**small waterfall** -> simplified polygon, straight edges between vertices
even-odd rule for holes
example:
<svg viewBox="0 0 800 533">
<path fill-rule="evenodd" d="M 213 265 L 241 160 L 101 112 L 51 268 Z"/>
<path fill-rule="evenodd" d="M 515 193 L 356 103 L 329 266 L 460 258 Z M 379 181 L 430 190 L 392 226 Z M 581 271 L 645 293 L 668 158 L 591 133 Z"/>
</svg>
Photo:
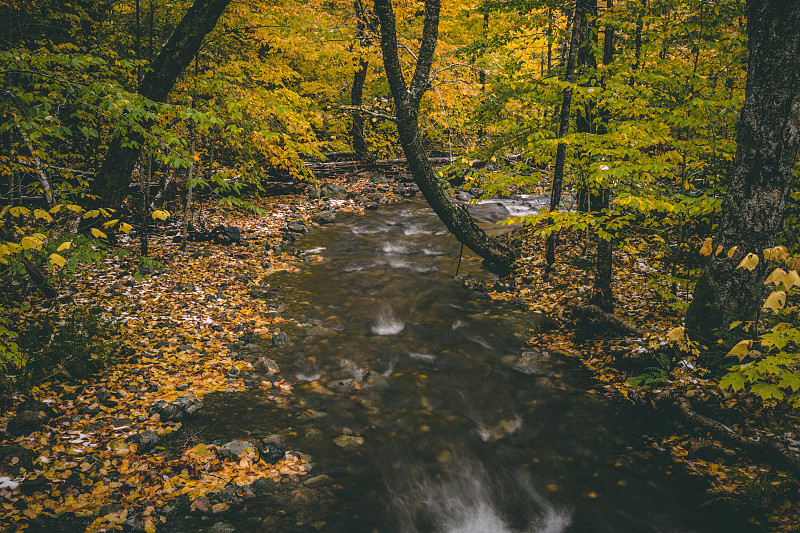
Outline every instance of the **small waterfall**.
<svg viewBox="0 0 800 533">
<path fill-rule="evenodd" d="M 376 335 L 395 335 L 401 332 L 405 329 L 405 323 L 396 318 L 393 310 L 388 305 L 383 305 L 371 328 L 372 333 Z"/>
<path fill-rule="evenodd" d="M 422 481 L 403 480 L 411 487 L 405 490 L 390 490 L 394 495 L 392 503 L 400 529 L 404 533 L 420 533 L 424 531 L 434 531 L 438 533 L 563 533 L 571 523 L 570 513 L 555 506 L 539 494 L 533 487 L 528 475 L 510 479 L 499 485 L 492 480 L 485 469 L 473 461 L 456 460 L 452 470 L 457 477 L 444 481 L 428 476 Z M 529 517 L 523 526 L 511 525 L 503 516 L 502 506 L 509 503 L 509 498 L 526 500 L 517 504 L 527 506 L 523 514 Z"/>
</svg>

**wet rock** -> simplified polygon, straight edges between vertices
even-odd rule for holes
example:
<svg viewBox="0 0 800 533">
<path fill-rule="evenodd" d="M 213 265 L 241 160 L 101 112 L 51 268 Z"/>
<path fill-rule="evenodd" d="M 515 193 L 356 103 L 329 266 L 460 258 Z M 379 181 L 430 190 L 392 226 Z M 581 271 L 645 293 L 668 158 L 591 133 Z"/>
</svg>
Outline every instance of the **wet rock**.
<svg viewBox="0 0 800 533">
<path fill-rule="evenodd" d="M 240 504 L 243 499 L 243 493 L 240 497 L 240 487 L 236 485 L 227 485 L 222 489 L 209 495 L 213 505 L 213 503 L 224 503 L 230 506 L 234 506 Z"/>
<path fill-rule="evenodd" d="M 204 513 L 210 511 L 212 505 L 210 499 L 206 496 L 200 496 L 193 501 L 192 506 L 195 510 L 199 511 Z"/>
<path fill-rule="evenodd" d="M 336 184 L 324 184 L 320 189 L 321 196 L 326 197 L 337 200 L 345 200 L 348 196 L 348 191 L 344 186 Z"/>
<path fill-rule="evenodd" d="M 232 525 L 226 522 L 220 521 L 211 526 L 207 531 L 210 533 L 234 533 L 236 530 Z"/>
<path fill-rule="evenodd" d="M 303 223 L 299 221 L 292 221 L 287 224 L 287 229 L 295 233 L 304 233 L 308 231 L 307 226 Z"/>
<path fill-rule="evenodd" d="M 178 347 L 178 352 L 181 352 L 192 351 L 196 349 L 191 345 L 187 344 L 183 344 Z"/>
<path fill-rule="evenodd" d="M 145 430 L 145 431 L 132 435 L 126 438 L 126 442 L 138 444 L 138 452 L 150 452 L 158 443 L 158 434 L 152 430 Z"/>
<path fill-rule="evenodd" d="M 279 487 L 279 483 L 276 482 L 269 478 L 262 477 L 255 480 L 251 485 L 251 489 L 257 494 L 265 494 L 270 493 L 276 491 Z"/>
<path fill-rule="evenodd" d="M 280 368 L 277 363 L 273 360 L 269 358 L 265 357 L 259 357 L 253 364 L 254 371 L 263 374 L 270 376 L 280 372 Z"/>
<path fill-rule="evenodd" d="M 321 488 L 332 485 L 334 483 L 334 479 L 332 477 L 322 474 L 324 475 L 318 475 L 307 479 L 303 482 L 306 487 L 313 488 Z"/>
<path fill-rule="evenodd" d="M 321 191 L 320 188 L 311 188 L 308 193 L 308 199 L 311 200 L 316 200 L 320 199 L 321 195 Z"/>
<path fill-rule="evenodd" d="M 22 468 L 30 473 L 33 469 L 33 460 L 38 455 L 35 451 L 16 445 L 9 445 L 7 446 L 0 446 L 0 471 L 10 473 L 18 477 Z"/>
<path fill-rule="evenodd" d="M 317 214 L 313 217 L 313 221 L 319 224 L 329 224 L 335 222 L 336 216 L 336 212 L 331 210 L 329 211 L 323 211 Z"/>
<path fill-rule="evenodd" d="M 273 346 L 280 347 L 290 344 L 289 336 L 284 332 L 278 331 L 272 334 L 272 342 Z"/>
<path fill-rule="evenodd" d="M 552 359 L 548 352 L 536 352 L 531 351 L 527 352 L 523 352 L 515 364 L 515 368 L 520 372 L 531 375 L 534 374 L 546 374 L 550 367 Z"/>
<path fill-rule="evenodd" d="M 36 492 L 41 491 L 48 485 L 49 481 L 46 477 L 42 476 L 38 476 L 36 477 L 29 477 L 23 480 L 19 484 L 19 489 L 25 494 L 29 496 Z"/>
<path fill-rule="evenodd" d="M 218 454 L 220 458 L 228 460 L 236 460 L 244 454 L 256 451 L 256 448 L 254 444 L 250 442 L 241 440 L 231 441 L 225 444 L 219 449 Z"/>
<path fill-rule="evenodd" d="M 192 415 L 203 407 L 203 403 L 193 395 L 185 395 L 172 402 L 167 402 L 161 399 L 152 405 L 148 411 L 150 415 L 159 413 L 161 421 L 179 421 Z"/>
<path fill-rule="evenodd" d="M 459 191 L 456 195 L 456 199 L 463 202 L 468 202 L 472 200 L 472 196 L 468 193 L 463 191 Z"/>
<path fill-rule="evenodd" d="M 347 378 L 349 379 L 334 380 L 329 382 L 327 385 L 328 388 L 337 392 L 344 393 L 348 393 L 352 392 L 355 388 L 355 383 L 353 379 Z"/>
<path fill-rule="evenodd" d="M 261 458 L 268 464 L 273 464 L 283 459 L 285 455 L 285 451 L 282 445 L 278 442 L 266 439 L 257 447 Z"/>
<path fill-rule="evenodd" d="M 27 399 L 19 405 L 17 411 L 19 412 L 26 411 L 43 412 L 50 417 L 54 417 L 56 413 L 47 403 L 32 399 Z"/>
<path fill-rule="evenodd" d="M 212 231 L 212 238 L 215 243 L 220 244 L 239 244 L 242 240 L 241 230 L 237 227 L 233 226 L 228 226 L 218 225 Z"/>
<path fill-rule="evenodd" d="M 26 435 L 40 428 L 49 421 L 50 416 L 43 411 L 23 410 L 8 422 L 7 431 L 11 436 L 17 436 Z"/>
<path fill-rule="evenodd" d="M 346 450 L 356 449 L 362 445 L 363 445 L 365 441 L 363 437 L 352 435 L 341 435 L 333 439 L 333 442 L 338 446 Z"/>
<path fill-rule="evenodd" d="M 371 371 L 366 374 L 364 381 L 372 388 L 376 390 L 383 390 L 389 387 L 389 381 L 386 377 L 381 374 L 376 372 Z"/>
<path fill-rule="evenodd" d="M 338 332 L 332 329 L 321 326 L 315 326 L 308 329 L 307 334 L 308 337 L 334 337 L 338 335 Z"/>
</svg>

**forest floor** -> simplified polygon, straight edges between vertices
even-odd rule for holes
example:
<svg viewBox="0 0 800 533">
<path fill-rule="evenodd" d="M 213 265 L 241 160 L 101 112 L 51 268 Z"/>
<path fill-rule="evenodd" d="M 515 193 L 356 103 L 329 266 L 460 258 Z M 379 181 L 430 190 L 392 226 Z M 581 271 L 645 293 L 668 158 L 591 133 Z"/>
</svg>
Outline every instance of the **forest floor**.
<svg viewBox="0 0 800 533">
<path fill-rule="evenodd" d="M 315 226 L 314 217 L 322 212 L 355 210 L 398 199 L 408 188 L 402 183 L 373 182 L 366 175 L 337 183 L 350 191 L 349 200 L 313 200 L 304 194 L 261 199 L 253 202 L 266 213 L 260 216 L 205 202 L 202 211 L 207 226 L 237 226 L 246 245 L 192 243 L 184 250 L 174 241 L 175 225 L 161 227 L 150 241 L 150 256 L 157 264 L 143 267 L 135 260 L 138 242 L 123 239 L 118 245 L 129 252 L 128 259 L 108 258 L 101 268 L 87 268 L 58 290 L 69 303 L 52 303 L 48 313 L 69 313 L 77 307 L 100 307 L 117 319 L 120 348 L 114 361 L 99 375 L 77 382 L 39 382 L 28 398 L 14 397 L 15 406 L 0 417 L 0 490 L 0 529 L 75 531 L 78 524 L 90 531 L 130 530 L 152 532 L 181 512 L 188 511 L 214 524 L 230 506 L 260 495 L 257 480 L 271 480 L 295 493 L 314 490 L 308 474 L 309 457 L 296 450 L 270 458 L 270 439 L 240 449 L 203 442 L 183 429 L 183 422 L 211 392 L 261 387 L 278 403 L 293 389 L 267 362 L 256 368 L 238 356 L 238 351 L 258 337 L 280 342 L 280 326 L 293 319 L 263 296 L 269 289 L 266 277 L 278 270 L 294 270 L 289 225 L 299 234 Z M 628 354 L 648 354 L 651 340 L 634 340 L 600 330 L 585 336 L 562 319 L 564 311 L 589 297 L 591 278 L 579 235 L 567 236 L 559 249 L 560 263 L 547 275 L 540 259 L 543 241 L 528 227 L 514 233 L 525 254 L 514 276 L 473 287 L 496 299 L 515 300 L 551 318 L 552 327 L 531 333 L 530 346 L 579 358 L 595 375 L 600 392 L 620 400 L 640 398 L 640 391 L 680 390 L 685 396 L 707 399 L 736 417 L 749 400 L 722 396 L 714 381 L 690 363 L 670 372 L 657 359 L 621 364 Z M 800 520 L 797 483 L 785 474 L 749 460 L 720 441 L 693 427 L 666 424 L 664 433 L 650 437 L 651 446 L 670 454 L 677 463 L 709 480 L 709 499 L 722 498 L 754 511 L 753 519 L 773 531 L 796 531 Z M 616 251 L 614 287 L 618 314 L 663 336 L 679 323 L 679 316 L 651 289 L 652 267 L 622 250 Z M 796 420 L 775 411 L 758 409 L 759 416 L 724 419 L 733 429 L 787 433 Z M 309 492 L 297 497 L 297 506 L 285 520 L 293 524 L 303 518 L 302 506 L 320 496 Z M 245 487 L 235 494 L 223 494 L 234 485 Z M 277 522 L 260 526 L 279 530 L 285 524 Z M 41 305 L 32 306 L 29 316 L 42 311 Z"/>
</svg>

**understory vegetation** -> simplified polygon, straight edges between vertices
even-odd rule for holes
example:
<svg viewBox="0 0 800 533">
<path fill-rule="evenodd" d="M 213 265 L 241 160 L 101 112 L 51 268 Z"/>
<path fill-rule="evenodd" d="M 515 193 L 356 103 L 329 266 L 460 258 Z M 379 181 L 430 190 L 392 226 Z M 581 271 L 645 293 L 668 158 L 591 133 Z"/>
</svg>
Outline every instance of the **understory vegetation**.
<svg viewBox="0 0 800 533">
<path fill-rule="evenodd" d="M 800 172 L 797 164 L 800 57 L 798 8 L 745 0 L 510 0 L 366 2 L 359 0 L 179 0 L 81 0 L 71 3 L 11 0 L 0 5 L 0 417 L 3 445 L 32 448 L 49 438 L 43 460 L 21 472 L 18 448 L 0 456 L 0 503 L 7 513 L 0 527 L 41 528 L 40 517 L 97 516 L 91 530 L 121 527 L 139 497 L 148 502 L 136 517 L 141 531 L 155 531 L 160 523 L 148 506 L 177 499 L 176 487 L 195 500 L 223 486 L 211 479 L 178 481 L 184 464 L 197 465 L 210 451 L 186 445 L 167 482 L 153 474 L 125 504 L 112 499 L 116 481 L 103 486 L 95 506 L 85 494 L 50 493 L 36 478 L 60 482 L 96 466 L 52 450 L 55 440 L 70 438 L 67 414 L 50 438 L 42 432 L 51 414 L 13 424 L 25 401 L 67 405 L 80 420 L 80 401 L 104 410 L 103 395 L 118 385 L 139 416 L 153 416 L 143 405 L 158 394 L 177 402 L 181 381 L 192 375 L 194 395 L 244 386 L 230 369 L 249 370 L 226 349 L 248 335 L 275 333 L 282 319 L 255 296 L 264 274 L 293 267 L 287 223 L 317 221 L 327 190 L 343 210 L 367 209 L 423 189 L 470 204 L 489 198 L 548 196 L 549 207 L 501 222 L 518 225 L 500 241 L 514 257 L 497 280 L 473 283 L 473 289 L 547 316 L 551 327 L 531 330 L 530 345 L 575 355 L 592 371 L 603 393 L 668 418 L 667 430 L 650 442 L 710 481 L 709 502 L 724 498 L 752 510 L 751 519 L 776 531 L 796 531 L 800 522 L 797 478 L 800 474 L 800 316 Z M 214 309 L 217 330 L 200 321 L 187 330 L 161 331 L 154 317 L 211 313 L 185 294 L 211 284 L 222 267 L 247 278 L 228 280 L 225 310 Z M 134 471 L 125 456 L 143 444 L 101 436 L 120 479 Z M 358 174 L 365 169 L 408 178 L 389 193 Z M 269 467 L 276 478 L 305 474 L 303 460 L 290 455 Z M 253 480 L 267 468 L 252 457 L 231 468 Z M 264 385 L 278 395 L 290 393 L 291 385 L 278 378 Z M 171 434 L 177 419 L 166 425 L 148 421 L 148 431 Z M 255 244 L 230 253 L 225 246 L 249 239 Z M 160 459 L 149 458 L 138 466 L 158 472 Z M 181 357 L 202 351 L 208 359 L 183 363 Z"/>
</svg>

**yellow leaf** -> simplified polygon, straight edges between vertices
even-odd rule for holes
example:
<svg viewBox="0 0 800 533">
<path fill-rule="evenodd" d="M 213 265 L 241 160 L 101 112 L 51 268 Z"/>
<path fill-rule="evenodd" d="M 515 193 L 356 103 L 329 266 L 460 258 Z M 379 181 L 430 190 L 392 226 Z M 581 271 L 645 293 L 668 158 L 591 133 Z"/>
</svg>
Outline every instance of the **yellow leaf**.
<svg viewBox="0 0 800 533">
<path fill-rule="evenodd" d="M 738 248 L 738 246 L 732 246 L 734 247 L 730 248 L 727 254 L 727 256 L 729 259 L 733 257 L 734 254 Z"/>
<path fill-rule="evenodd" d="M 195 446 L 191 451 L 195 454 L 203 458 L 207 456 L 209 452 L 205 444 L 201 443 Z"/>
<path fill-rule="evenodd" d="M 788 256 L 788 252 L 786 248 L 782 246 L 777 246 L 772 248 L 766 249 L 764 251 L 765 258 L 769 260 L 773 260 L 777 261 L 786 259 Z"/>
<path fill-rule="evenodd" d="M 170 216 L 169 212 L 168 212 L 164 210 L 155 210 L 152 214 L 152 218 L 155 220 L 166 220 Z"/>
<path fill-rule="evenodd" d="M 96 228 L 91 228 L 91 233 L 97 238 L 107 238 L 107 235 L 98 229 Z"/>
<path fill-rule="evenodd" d="M 23 249 L 25 250 L 36 249 L 40 249 L 43 245 L 42 241 L 33 236 L 27 236 L 22 238 L 21 243 Z"/>
<path fill-rule="evenodd" d="M 775 291 L 768 296 L 766 301 L 763 306 L 763 309 L 771 309 L 774 311 L 781 309 L 785 306 L 786 298 L 786 293 L 783 291 Z"/>
<path fill-rule="evenodd" d="M 731 324 L 729 328 L 729 329 L 733 329 L 742 324 L 742 321 L 736 321 L 732 323 Z"/>
<path fill-rule="evenodd" d="M 752 341 L 750 340 L 743 340 L 736 344 L 728 353 L 725 357 L 737 357 L 740 361 L 747 357 Z"/>
<path fill-rule="evenodd" d="M 719 245 L 716 250 L 714 254 L 718 256 L 723 250 L 723 246 L 721 245 Z"/>
<path fill-rule="evenodd" d="M 47 222 L 51 222 L 54 220 L 53 219 L 48 212 L 41 209 L 35 209 L 34 211 L 34 215 L 35 217 L 46 221 Z"/>
<path fill-rule="evenodd" d="M 712 238 L 710 237 L 705 239 L 704 243 L 701 248 L 699 253 L 704 256 L 709 256 L 712 252 Z"/>
<path fill-rule="evenodd" d="M 83 208 L 77 205 L 73 204 L 69 204 L 65 206 L 67 207 L 67 209 L 76 213 L 81 213 L 83 210 Z"/>
<path fill-rule="evenodd" d="M 110 228 L 120 221 L 118 220 L 120 219 L 113 219 L 104 223 L 103 222 L 103 227 L 107 229 Z"/>
<path fill-rule="evenodd" d="M 55 214 L 61 211 L 62 208 L 64 207 L 63 204 L 59 204 L 50 209 L 50 213 Z"/>
<path fill-rule="evenodd" d="M 94 218 L 100 215 L 100 211 L 96 209 L 95 210 L 91 210 L 87 212 L 82 216 L 85 218 Z"/>
<path fill-rule="evenodd" d="M 144 524 L 144 529 L 145 533 L 154 533 L 156 532 L 156 528 L 152 520 L 151 519 L 147 519 Z"/>
<path fill-rule="evenodd" d="M 49 258 L 50 263 L 54 266 L 62 267 L 67 263 L 66 259 L 62 256 L 56 253 L 52 253 Z"/>
<path fill-rule="evenodd" d="M 749 252 L 736 268 L 745 268 L 751 271 L 755 269 L 759 262 L 759 258 L 758 255 Z"/>
<path fill-rule="evenodd" d="M 784 277 L 783 282 L 786 290 L 788 290 L 795 286 L 800 286 L 800 276 L 796 270 L 791 270 Z"/>
<path fill-rule="evenodd" d="M 124 222 L 120 224 L 119 229 L 124 233 L 129 233 L 133 228 L 131 225 Z"/>
<path fill-rule="evenodd" d="M 685 335 L 685 327 L 680 326 L 671 330 L 667 335 L 667 339 L 672 342 L 677 342 L 683 339 Z"/>
<path fill-rule="evenodd" d="M 70 249 L 72 244 L 71 241 L 66 241 L 59 245 L 56 251 L 59 252 Z"/>
<path fill-rule="evenodd" d="M 773 283 L 777 285 L 777 284 L 781 283 L 783 278 L 787 274 L 782 268 L 777 268 L 765 279 L 764 283 L 765 285 Z"/>
<path fill-rule="evenodd" d="M 12 216 L 19 216 L 21 215 L 26 216 L 30 214 L 30 210 L 24 207 L 20 206 L 15 206 L 10 209 L 9 212 Z"/>
</svg>

